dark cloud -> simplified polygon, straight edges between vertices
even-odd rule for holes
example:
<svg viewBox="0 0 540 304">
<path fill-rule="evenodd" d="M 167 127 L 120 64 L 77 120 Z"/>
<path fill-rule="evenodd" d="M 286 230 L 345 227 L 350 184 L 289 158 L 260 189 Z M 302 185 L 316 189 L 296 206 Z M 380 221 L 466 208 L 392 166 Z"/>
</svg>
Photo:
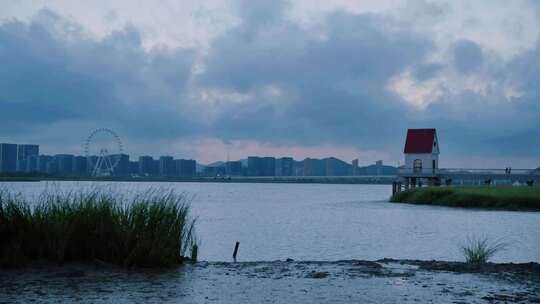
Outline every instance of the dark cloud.
<svg viewBox="0 0 540 304">
<path fill-rule="evenodd" d="M 99 40 L 88 38 L 81 28 L 49 11 L 42 11 L 29 22 L 11 21 L 0 25 L 0 117 L 0 136 L 24 138 L 39 129 L 41 135 L 54 125 L 67 126 L 62 137 L 65 141 L 84 138 L 90 126 L 113 128 L 139 146 L 178 140 L 220 138 L 227 142 L 240 139 L 289 146 L 326 144 L 389 152 L 399 157 L 405 129 L 411 127 L 436 127 L 442 135 L 441 143 L 448 153 L 463 154 L 472 153 L 513 157 L 539 155 L 540 143 L 532 139 L 527 145 L 527 137 L 538 137 L 540 60 L 539 48 L 520 55 L 506 64 L 491 59 L 472 41 L 459 41 L 451 47 L 453 61 L 447 63 L 464 76 L 473 75 L 494 79 L 504 85 L 516 87 L 521 93 L 508 99 L 502 88 L 491 89 L 481 94 L 472 90 L 446 91 L 423 111 L 418 111 L 389 89 L 391 79 L 409 69 L 416 81 L 429 81 L 448 71 L 442 63 L 427 63 L 434 50 L 433 38 L 421 35 L 388 17 L 370 14 L 355 15 L 344 12 L 330 13 L 320 27 L 308 30 L 284 17 L 289 5 L 285 2 L 259 1 L 243 1 L 236 7 L 240 23 L 213 40 L 207 53 L 201 53 L 196 49 L 144 48 L 139 30 L 130 25 Z"/>
<path fill-rule="evenodd" d="M 61 121 L 73 121 L 77 123 L 93 122 L 97 127 L 101 124 L 111 125 L 141 137 L 152 137 L 156 134 L 149 130 L 164 131 L 161 136 L 165 136 L 195 127 L 189 114 L 194 110 L 184 101 L 185 87 L 191 72 L 191 66 L 195 57 L 193 51 L 179 49 L 175 50 L 161 49 L 148 52 L 142 49 L 140 32 L 128 25 L 124 30 L 114 32 L 100 41 L 88 39 L 78 30 L 76 24 L 68 23 L 51 11 L 43 10 L 29 24 L 14 21 L 3 24 L 0 28 L 0 101 L 2 108 L 0 118 L 20 127 L 20 131 L 44 127 L 48 124 Z M 66 136 L 84 136 L 76 133 L 88 131 L 75 128 L 66 132 Z"/>
<path fill-rule="evenodd" d="M 245 137 L 276 141 L 312 143 L 347 141 L 357 145 L 376 147 L 399 136 L 396 131 L 405 126 L 403 115 L 406 111 L 405 106 L 385 88 L 390 78 L 401 71 L 408 65 L 421 62 L 432 46 L 424 37 L 405 31 L 398 30 L 386 31 L 389 20 L 371 15 L 354 16 L 344 13 L 336 13 L 328 17 L 326 29 L 322 37 L 301 29 L 292 23 L 284 21 L 268 26 L 246 39 L 243 30 L 244 23 L 239 27 L 231 30 L 213 43 L 213 52 L 206 59 L 207 71 L 197 80 L 199 86 L 218 87 L 236 91 L 247 92 L 272 84 L 282 88 L 281 100 L 277 104 L 267 103 L 255 96 L 236 116 L 224 115 L 219 124 L 226 127 L 221 130 Z M 380 136 L 384 132 L 390 137 Z M 372 132 L 375 126 L 378 132 Z"/>
</svg>

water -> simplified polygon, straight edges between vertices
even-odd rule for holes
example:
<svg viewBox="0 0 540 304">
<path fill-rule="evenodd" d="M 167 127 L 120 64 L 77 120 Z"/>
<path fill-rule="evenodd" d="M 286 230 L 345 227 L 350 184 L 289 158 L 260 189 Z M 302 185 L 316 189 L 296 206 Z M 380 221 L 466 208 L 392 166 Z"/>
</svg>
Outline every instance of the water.
<svg viewBox="0 0 540 304">
<path fill-rule="evenodd" d="M 113 183 L 114 188 L 131 193 L 149 187 L 169 187 L 195 196 L 192 205 L 193 214 L 198 216 L 197 233 L 201 241 L 199 259 L 211 261 L 231 261 L 235 242 L 240 241 L 238 261 L 259 261 L 292 258 L 297 260 L 381 259 L 379 258 L 458 260 L 463 260 L 459 247 L 469 236 L 486 236 L 492 240 L 500 239 L 510 244 L 505 251 L 498 253 L 492 260 L 496 262 L 540 262 L 540 212 L 489 211 L 388 203 L 392 186 L 385 185 L 262 184 L 190 183 L 123 183 Z M 51 183 L 0 183 L 0 187 L 6 187 L 31 195 L 40 192 Z M 64 189 L 92 185 L 87 182 L 59 182 L 59 186 Z M 98 183 L 108 185 L 112 183 Z"/>
</svg>

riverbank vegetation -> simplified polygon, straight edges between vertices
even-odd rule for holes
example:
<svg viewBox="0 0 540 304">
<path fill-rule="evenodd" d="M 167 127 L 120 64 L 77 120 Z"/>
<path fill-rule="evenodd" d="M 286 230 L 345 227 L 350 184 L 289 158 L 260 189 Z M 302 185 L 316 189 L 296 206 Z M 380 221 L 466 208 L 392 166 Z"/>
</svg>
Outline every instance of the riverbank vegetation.
<svg viewBox="0 0 540 304">
<path fill-rule="evenodd" d="M 477 265 L 481 265 L 486 263 L 497 253 L 505 249 L 509 244 L 500 241 L 496 241 L 490 242 L 487 237 L 469 237 L 464 245 L 461 246 L 461 250 L 464 255 L 465 259 L 467 263 Z"/>
<path fill-rule="evenodd" d="M 196 245 L 194 229 L 195 221 L 190 215 L 189 199 L 184 195 L 170 190 L 154 189 L 128 197 L 108 188 L 94 188 L 65 192 L 58 190 L 47 190 L 32 200 L 6 189 L 0 191 L 0 265 L 5 267 L 21 265 L 34 260 L 46 260 L 59 263 L 67 261 L 98 261 L 125 266 L 155 267 L 181 263 L 186 253 Z"/>
<path fill-rule="evenodd" d="M 393 202 L 404 203 L 437 205 L 456 207 L 481 208 L 516 210 L 540 210 L 540 187 L 523 187 L 501 186 L 449 186 L 447 187 L 430 187 L 414 188 L 394 194 L 389 201 Z"/>
</svg>

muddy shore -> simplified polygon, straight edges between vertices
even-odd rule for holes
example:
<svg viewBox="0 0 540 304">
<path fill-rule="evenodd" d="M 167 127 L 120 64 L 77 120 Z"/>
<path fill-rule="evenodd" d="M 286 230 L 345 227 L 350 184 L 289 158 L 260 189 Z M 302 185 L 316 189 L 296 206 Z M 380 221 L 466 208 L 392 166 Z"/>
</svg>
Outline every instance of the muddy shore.
<svg viewBox="0 0 540 304">
<path fill-rule="evenodd" d="M 161 303 L 165 302 L 202 303 L 347 303 L 355 302 L 370 303 L 540 303 L 540 265 L 536 263 L 513 264 L 509 263 L 478 266 L 457 262 L 382 259 L 377 261 L 352 260 L 329 262 L 306 261 L 240 262 L 205 262 L 189 263 L 175 268 L 146 270 L 142 269 L 126 269 L 100 263 L 55 265 L 36 263 L 20 269 L 5 269 L 0 271 L 0 303 L 47 303 L 70 302 L 93 303 Z"/>
</svg>

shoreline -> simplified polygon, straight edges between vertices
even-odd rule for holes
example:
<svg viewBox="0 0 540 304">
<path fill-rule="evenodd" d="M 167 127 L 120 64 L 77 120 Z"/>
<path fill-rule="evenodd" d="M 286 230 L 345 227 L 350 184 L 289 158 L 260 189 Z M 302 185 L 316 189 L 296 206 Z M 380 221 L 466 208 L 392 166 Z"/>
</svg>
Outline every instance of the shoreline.
<svg viewBox="0 0 540 304">
<path fill-rule="evenodd" d="M 377 261 L 357 260 L 329 261 L 290 261 L 228 262 L 200 262 L 186 263 L 178 267 L 154 269 L 135 268 L 125 268 L 97 263 L 67 263 L 62 266 L 47 264 L 36 264 L 23 268 L 0 271 L 0 301 L 18 303 L 34 301 L 45 303 L 53 303 L 71 301 L 94 303 L 125 302 L 168 303 L 188 302 L 243 303 L 269 302 L 278 303 L 394 303 L 399 302 L 474 303 L 488 301 L 518 303 L 523 302 L 540 303 L 540 265 L 536 263 L 488 263 L 480 267 L 471 267 L 463 262 L 382 259 Z"/>
<path fill-rule="evenodd" d="M 48 261 L 43 259 L 30 261 L 26 265 L 11 267 L 0 267 L 0 271 L 9 272 L 20 272 L 47 269 L 61 270 L 78 268 L 101 269 L 107 269 L 131 272 L 157 272 L 162 271 L 166 272 L 188 266 L 191 267 L 204 267 L 212 265 L 243 268 L 248 267 L 254 267 L 262 265 L 309 265 L 317 266 L 334 265 L 350 265 L 368 268 L 375 270 L 383 270 L 385 264 L 395 264 L 415 266 L 422 270 L 431 271 L 441 271 L 461 273 L 490 273 L 505 272 L 528 273 L 536 275 L 540 280 L 540 262 L 533 261 L 525 262 L 489 262 L 481 264 L 476 264 L 460 261 L 403 259 L 385 258 L 374 260 L 351 259 L 339 260 L 295 260 L 291 259 L 267 261 L 206 261 L 202 260 L 198 261 L 193 261 L 187 258 L 180 263 L 168 266 L 148 267 L 132 266 L 126 267 L 111 263 L 104 262 L 100 260 L 86 261 L 70 261 L 59 263 Z M 372 271 L 373 275 L 379 273 L 378 271 Z"/>
</svg>

